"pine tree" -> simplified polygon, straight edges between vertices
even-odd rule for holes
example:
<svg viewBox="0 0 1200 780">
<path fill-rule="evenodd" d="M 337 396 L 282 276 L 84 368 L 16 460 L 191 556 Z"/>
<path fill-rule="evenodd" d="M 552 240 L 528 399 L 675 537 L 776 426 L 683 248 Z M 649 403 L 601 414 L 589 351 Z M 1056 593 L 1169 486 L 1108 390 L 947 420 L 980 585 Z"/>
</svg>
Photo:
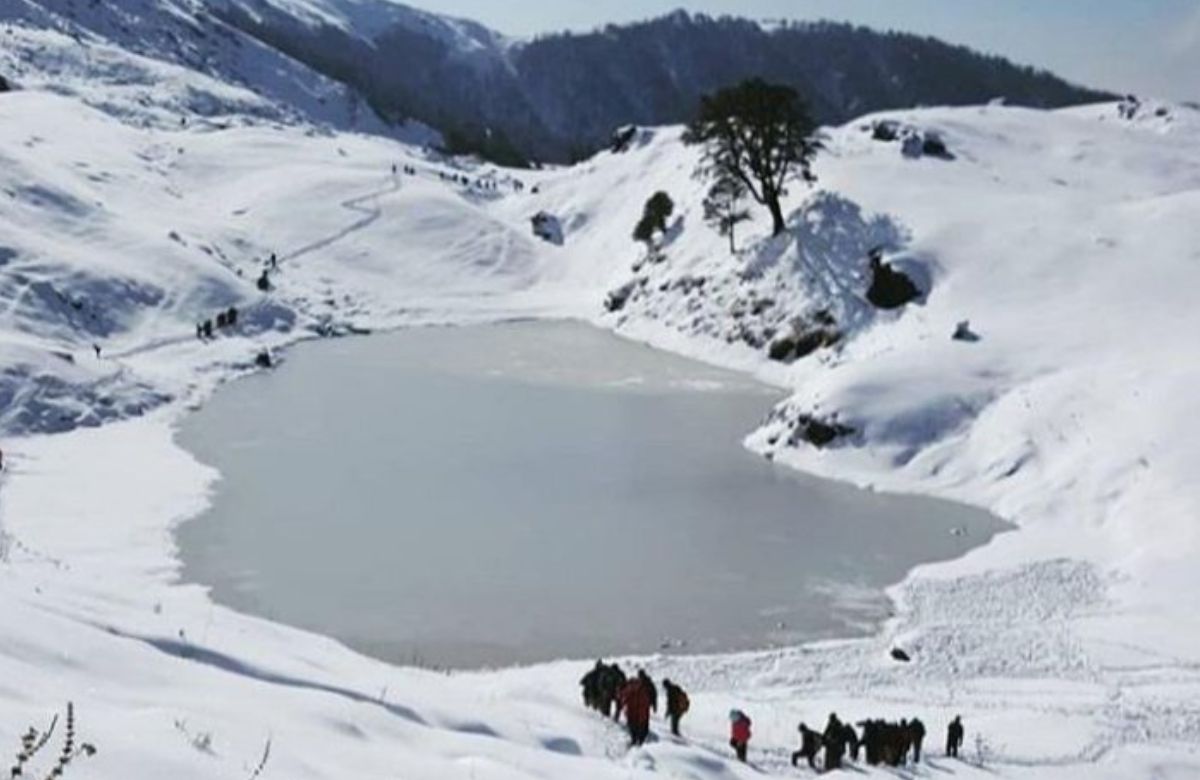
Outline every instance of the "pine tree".
<svg viewBox="0 0 1200 780">
<path fill-rule="evenodd" d="M 773 234 L 778 235 L 787 229 L 781 202 L 787 181 L 797 175 L 809 184 L 816 179 L 811 170 L 811 161 L 817 150 L 815 136 L 816 126 L 799 94 L 789 87 L 769 84 L 757 77 L 703 98 L 697 119 L 690 124 L 684 138 L 685 143 L 701 145 L 705 151 L 700 172 L 738 179 L 757 202 L 767 207 L 773 219 Z"/>
<path fill-rule="evenodd" d="M 705 221 L 715 227 L 719 234 L 729 238 L 731 254 L 736 254 L 736 246 L 735 233 L 737 225 L 750 219 L 750 212 L 741 205 L 747 193 L 745 185 L 739 180 L 730 176 L 720 176 L 710 189 L 703 203 Z"/>
</svg>

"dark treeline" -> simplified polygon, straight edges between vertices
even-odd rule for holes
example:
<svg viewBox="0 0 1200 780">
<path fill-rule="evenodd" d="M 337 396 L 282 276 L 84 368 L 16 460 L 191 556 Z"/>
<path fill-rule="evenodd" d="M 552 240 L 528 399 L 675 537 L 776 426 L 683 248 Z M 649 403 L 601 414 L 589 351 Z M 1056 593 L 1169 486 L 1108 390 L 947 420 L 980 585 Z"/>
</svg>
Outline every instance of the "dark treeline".
<svg viewBox="0 0 1200 780">
<path fill-rule="evenodd" d="M 836 124 L 873 111 L 922 105 L 981 103 L 1000 96 L 1017 105 L 1053 107 L 1105 99 L 1110 95 L 1075 86 L 1047 73 L 921 36 L 881 32 L 839 23 L 804 23 L 767 29 L 746 20 L 679 13 L 640 24 L 607 27 L 594 32 L 549 35 L 509 48 L 493 42 L 489 32 L 479 27 L 473 32 L 484 44 L 467 56 L 454 51 L 444 37 L 411 25 L 396 25 L 368 43 L 333 27 L 313 27 L 274 11 L 256 18 L 233 9 L 220 12 L 225 20 L 324 73 L 358 89 L 380 115 L 391 121 L 415 118 L 440 129 L 454 152 L 475 152 L 508 165 L 533 160 L 568 162 L 602 148 L 617 125 L 681 123 L 692 120 L 701 95 L 755 76 L 804 93 L 818 122 Z"/>
</svg>

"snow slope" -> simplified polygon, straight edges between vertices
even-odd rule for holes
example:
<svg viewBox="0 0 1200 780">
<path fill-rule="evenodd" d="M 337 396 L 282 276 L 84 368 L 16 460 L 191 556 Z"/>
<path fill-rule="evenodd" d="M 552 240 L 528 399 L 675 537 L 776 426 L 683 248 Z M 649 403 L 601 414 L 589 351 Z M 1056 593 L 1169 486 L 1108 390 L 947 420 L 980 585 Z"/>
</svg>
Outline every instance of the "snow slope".
<svg viewBox="0 0 1200 780">
<path fill-rule="evenodd" d="M 831 130 L 817 168 L 822 192 L 793 191 L 791 234 L 771 241 L 762 218 L 746 226 L 738 257 L 702 221 L 694 150 L 679 146 L 677 129 L 646 131 L 628 154 L 604 154 L 574 169 L 519 173 L 434 157 L 390 140 L 265 121 L 252 95 L 221 101 L 233 121 L 176 123 L 154 118 L 192 88 L 195 70 L 154 88 L 152 101 L 96 99 L 114 86 L 86 61 L 55 86 L 25 77 L 26 90 L 0 96 L 0 419 L 7 470 L 0 485 L 0 595 L 8 626 L 0 640 L 0 740 L 9 743 L 72 698 L 82 733 L 101 753 L 70 771 L 81 777 L 248 777 L 270 739 L 266 777 L 717 778 L 787 775 L 796 721 L 821 722 L 831 708 L 848 717 L 922 715 L 936 736 L 956 711 L 968 721 L 968 756 L 984 769 L 935 758 L 919 777 L 1200 777 L 1200 632 L 1184 595 L 1195 587 L 1197 490 L 1188 478 L 1200 460 L 1193 409 L 1195 318 L 1188 294 L 1200 269 L 1200 123 L 1189 109 L 1172 108 L 1173 122 L 1121 120 L 1115 105 L 1052 113 L 1005 108 L 931 109 L 893 116 L 944 135 L 956 159 L 905 159 L 898 144 L 872 141 L 860 122 Z M 575 683 L 586 661 L 450 676 L 375 663 L 324 639 L 213 606 L 201 587 L 177 584 L 170 527 L 200 511 L 217 475 L 172 444 L 172 424 L 219 383 L 249 369 L 257 352 L 323 333 L 513 316 L 580 316 L 677 351 L 740 368 L 795 390 L 747 444 L 795 467 L 870 486 L 954 497 L 991 508 L 1021 527 L 957 562 L 923 568 L 894 590 L 898 613 L 877 638 L 734 656 L 640 660 L 695 692 L 686 743 L 667 739 L 627 754 L 618 731 L 581 711 Z M 930 285 L 926 300 L 899 313 L 879 314 L 862 301 L 871 247 Z M 825 308 L 846 335 L 841 345 L 786 367 L 766 359 L 769 338 Z M 680 206 L 660 263 L 646 263 L 628 236 L 647 196 L 665 188 Z M 857 433 L 825 451 L 788 443 L 798 416 L 836 414 Z M 734 766 L 724 746 L 725 712 L 734 705 L 756 718 L 755 768 Z M 237 328 L 206 344 L 195 338 L 195 323 L 232 304 L 243 312 Z M 567 239 L 561 248 L 534 239 L 527 220 L 542 209 L 560 216 Z M 5 57 L 51 40 L 56 58 L 66 49 L 59 34 L 17 29 Z M 607 293 L 632 283 L 639 291 L 619 313 L 604 314 Z M 281 260 L 269 294 L 253 285 L 271 251 Z M 970 318 L 980 342 L 951 342 L 955 323 Z M 886 652 L 899 643 L 915 661 L 897 666 Z"/>
</svg>

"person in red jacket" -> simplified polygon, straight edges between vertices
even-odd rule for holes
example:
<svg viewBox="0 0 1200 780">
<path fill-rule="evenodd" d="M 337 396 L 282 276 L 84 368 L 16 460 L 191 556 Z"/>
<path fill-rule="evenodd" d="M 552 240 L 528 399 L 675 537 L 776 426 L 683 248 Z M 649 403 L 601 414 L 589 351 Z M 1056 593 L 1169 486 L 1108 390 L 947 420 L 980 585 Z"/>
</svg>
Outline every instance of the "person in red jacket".
<svg viewBox="0 0 1200 780">
<path fill-rule="evenodd" d="M 644 744 L 649 736 L 649 729 L 651 706 L 651 693 L 644 681 L 639 676 L 635 676 L 621 687 L 618 696 L 619 705 L 624 712 L 630 736 L 631 746 L 636 747 Z"/>
<path fill-rule="evenodd" d="M 730 745 L 735 750 L 738 760 L 744 763 L 747 759 L 748 744 L 751 738 L 751 720 L 744 712 L 735 709 L 730 711 L 731 733 Z"/>
</svg>

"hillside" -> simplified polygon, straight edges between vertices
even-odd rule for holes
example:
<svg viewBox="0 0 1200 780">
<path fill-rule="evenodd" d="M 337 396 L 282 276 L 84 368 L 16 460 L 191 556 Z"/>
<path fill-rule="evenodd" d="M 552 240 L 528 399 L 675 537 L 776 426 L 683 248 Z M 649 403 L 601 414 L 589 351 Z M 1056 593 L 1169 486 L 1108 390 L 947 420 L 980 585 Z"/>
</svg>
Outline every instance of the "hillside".
<svg viewBox="0 0 1200 780">
<path fill-rule="evenodd" d="M 741 778 L 796 775 L 787 760 L 799 719 L 924 716 L 935 737 L 956 712 L 969 724 L 967 763 L 935 758 L 914 776 L 968 778 L 1182 778 L 1200 775 L 1200 639 L 1187 595 L 1196 587 L 1199 433 L 1193 414 L 1195 308 L 1190 298 L 1200 269 L 1200 111 L 1181 106 L 1104 104 L 1052 111 L 998 105 L 894 111 L 827 127 L 817 189 L 792 188 L 787 234 L 771 240 L 763 213 L 742 230 L 737 255 L 702 221 L 696 150 L 680 145 L 678 127 L 640 128 L 627 152 L 604 152 L 573 168 L 518 172 L 343 128 L 344 118 L 290 107 L 287 94 L 224 79 L 220 72 L 52 29 L 61 17 L 21 16 L 0 52 L 0 71 L 20 88 L 0 95 L 0 441 L 0 600 L 8 620 L 0 645 L 0 740 L 16 749 L 22 733 L 74 700 L 80 737 L 100 747 L 76 772 L 81 777 L 248 778 L 270 744 L 264 778 Z M 455 675 L 389 667 L 315 635 L 229 611 L 179 578 L 173 526 L 199 514 L 219 476 L 173 443 L 174 424 L 221 383 L 250 372 L 263 349 L 283 359 L 295 341 L 400 326 L 546 316 L 577 317 L 658 346 L 752 373 L 791 394 L 746 440 L 750 449 L 807 471 L 880 489 L 941 495 L 991 509 L 1018 527 L 959 561 L 922 568 L 891 590 L 897 613 L 876 637 L 738 655 L 627 660 L 684 683 L 694 695 L 685 735 L 627 753 L 621 733 L 579 706 L 577 680 L 591 660 Z M 864 301 L 874 248 L 922 283 L 922 301 L 885 313 Z M 662 263 L 647 263 L 629 234 L 647 196 L 662 188 L 679 204 Z M 791 364 L 770 359 L 771 344 L 825 311 L 841 340 Z M 944 139 L 949 155 L 906 157 L 900 143 L 873 140 L 873 122 L 884 119 Z M 730 760 L 725 712 L 737 705 L 755 716 L 754 767 Z M 796 435 L 811 419 L 835 420 L 851 430 L 821 450 Z M 529 219 L 544 210 L 564 226 L 562 247 L 536 240 Z M 201 341 L 195 325 L 235 306 L 239 323 Z M 337 86 L 292 62 L 293 84 L 313 90 Z M 255 285 L 271 252 L 280 260 L 269 292 Z M 614 290 L 628 291 L 618 311 L 605 306 Z M 965 319 L 977 340 L 950 338 Z M 889 658 L 896 645 L 912 654 L 910 665 Z"/>
<path fill-rule="evenodd" d="M 645 23 L 607 27 L 592 33 L 552 35 L 514 42 L 477 25 L 408 9 L 386 0 L 347 3 L 324 0 L 316 8 L 289 0 L 226 0 L 215 7 L 221 18 L 330 76 L 357 88 L 383 116 L 414 118 L 441 129 L 456 148 L 483 151 L 494 159 L 563 162 L 589 154 L 604 145 L 613 129 L 628 123 L 655 125 L 687 122 L 703 94 L 754 75 L 798 87 L 822 122 L 839 123 L 872 111 L 921 105 L 979 104 L 1000 97 L 1020 106 L 1056 107 L 1106 99 L 1103 92 L 1077 87 L 1048 74 L 931 39 L 828 23 L 765 27 L 745 20 L 678 13 Z"/>
</svg>

